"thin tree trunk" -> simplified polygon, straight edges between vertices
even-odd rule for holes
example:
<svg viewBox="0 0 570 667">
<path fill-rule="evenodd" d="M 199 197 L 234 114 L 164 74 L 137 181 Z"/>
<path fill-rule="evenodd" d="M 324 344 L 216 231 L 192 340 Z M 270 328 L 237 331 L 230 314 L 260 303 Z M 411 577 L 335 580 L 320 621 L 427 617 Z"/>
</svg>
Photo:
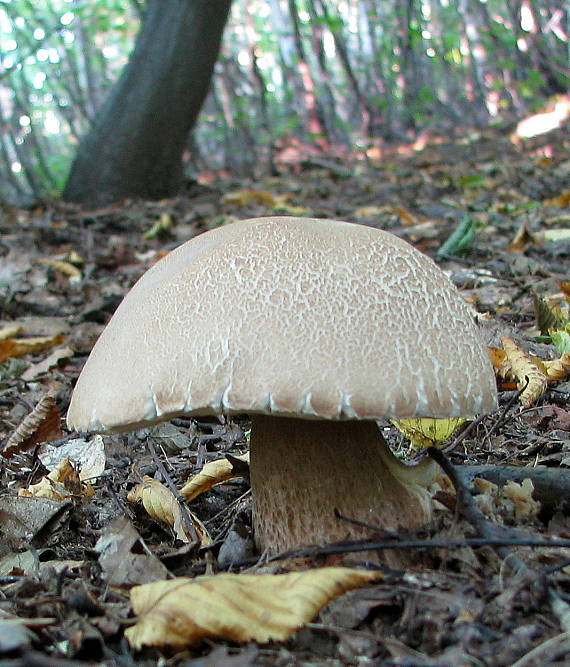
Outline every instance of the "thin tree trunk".
<svg viewBox="0 0 570 667">
<path fill-rule="evenodd" d="M 207 92 L 232 0 L 149 0 L 147 13 L 130 60 L 100 113 L 91 131 L 81 143 L 64 192 L 64 199 L 89 205 L 103 205 L 127 197 L 157 199 L 174 195 L 182 183 L 182 156 L 188 135 L 195 122 Z"/>
</svg>

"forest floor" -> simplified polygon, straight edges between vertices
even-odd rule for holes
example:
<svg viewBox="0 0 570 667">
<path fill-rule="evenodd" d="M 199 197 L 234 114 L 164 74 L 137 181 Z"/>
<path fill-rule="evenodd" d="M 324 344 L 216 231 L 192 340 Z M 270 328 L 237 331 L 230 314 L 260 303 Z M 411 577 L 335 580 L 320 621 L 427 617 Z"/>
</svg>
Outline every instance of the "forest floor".
<svg viewBox="0 0 570 667">
<path fill-rule="evenodd" d="M 510 466 L 526 469 L 514 479 L 534 479 L 534 493 L 524 484 L 507 492 L 480 481 L 469 487 L 486 520 L 442 478 L 433 527 L 416 535 L 415 565 L 382 568 L 383 579 L 335 598 L 287 641 L 235 643 L 216 637 L 186 649 L 149 648 L 133 653 L 122 633 L 134 617 L 128 592 L 133 584 L 174 576 L 222 572 L 232 566 L 233 571 L 276 572 L 322 566 L 323 554 L 251 567 L 257 556 L 248 534 L 252 518 L 246 477 L 237 477 L 206 491 L 187 505 L 209 530 L 214 547 L 198 548 L 125 496 L 146 475 L 165 482 L 164 468 L 178 488 L 206 462 L 246 452 L 247 417 L 222 420 L 177 420 L 166 429 L 74 440 L 70 455 L 87 449 L 90 486 L 76 482 L 47 483 L 49 499 L 17 495 L 45 477 L 71 436 L 63 426 L 72 388 L 98 334 L 135 280 L 170 249 L 197 234 L 235 219 L 282 214 L 344 219 L 389 230 L 434 257 L 480 314 L 488 344 L 500 348 L 502 337 L 511 337 L 522 350 L 552 360 L 562 355 L 539 329 L 557 311 L 545 303 L 567 305 L 569 296 L 570 228 L 570 132 L 567 128 L 516 146 L 498 129 L 431 141 L 421 150 L 410 146 L 348 160 L 331 155 L 291 154 L 272 177 L 194 184 L 179 198 L 157 202 L 131 202 L 90 212 L 56 202 L 29 210 L 1 209 L 0 227 L 0 423 L 3 463 L 0 476 L 0 665 L 194 665 L 198 667 L 245 667 L 249 665 L 405 665 L 426 667 L 563 665 L 570 664 L 570 505 L 565 503 L 570 487 L 570 383 L 563 373 L 524 408 L 516 385 L 501 383 L 499 411 L 478 421 L 470 431 L 444 447 L 447 460 L 458 467 L 489 464 L 503 484 Z M 396 451 L 408 448 L 402 436 L 388 421 L 381 427 Z M 466 247 L 440 247 L 461 224 Z M 475 546 L 461 540 L 498 535 L 504 542 Z M 455 480 L 461 494 L 470 483 L 469 475 Z M 349 556 L 355 566 L 365 559 L 356 552 Z M 550 475 L 546 484 L 537 477 L 542 470 Z"/>
</svg>

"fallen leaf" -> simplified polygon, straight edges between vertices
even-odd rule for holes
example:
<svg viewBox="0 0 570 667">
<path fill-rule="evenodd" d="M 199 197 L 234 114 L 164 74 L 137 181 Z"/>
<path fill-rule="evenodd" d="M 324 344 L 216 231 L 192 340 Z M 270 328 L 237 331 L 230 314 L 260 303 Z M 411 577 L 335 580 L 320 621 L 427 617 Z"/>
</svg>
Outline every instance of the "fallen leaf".
<svg viewBox="0 0 570 667">
<path fill-rule="evenodd" d="M 38 456 L 44 467 L 50 471 L 54 470 L 63 458 L 68 458 L 78 471 L 80 480 L 82 481 L 99 478 L 103 473 L 106 463 L 106 459 L 103 436 L 95 435 L 90 440 L 78 439 L 72 439 L 61 445 L 56 446 L 48 444 L 41 445 Z"/>
<path fill-rule="evenodd" d="M 0 455 L 6 458 L 10 458 L 16 454 L 30 449 L 40 443 L 61 437 L 60 421 L 61 417 L 54 398 L 51 394 L 46 394 L 38 403 L 32 412 L 27 415 L 8 440 L 4 448 L 0 451 Z"/>
<path fill-rule="evenodd" d="M 193 536 L 189 534 L 188 529 L 183 519 L 182 510 L 179 503 L 170 490 L 158 481 L 148 476 L 144 476 L 142 484 L 138 484 L 129 491 L 127 498 L 130 502 L 141 501 L 149 515 L 153 518 L 166 523 L 174 529 L 177 539 L 190 544 L 193 540 Z M 186 510 L 193 524 L 202 546 L 207 546 L 213 542 L 202 522 L 188 510 Z"/>
<path fill-rule="evenodd" d="M 71 358 L 75 353 L 73 349 L 69 347 L 61 347 L 53 351 L 46 359 L 36 364 L 31 365 L 21 376 L 22 380 L 29 382 L 34 380 L 40 376 L 46 374 L 54 367 L 58 365 L 61 360 Z"/>
<path fill-rule="evenodd" d="M 64 339 L 62 333 L 54 336 L 16 339 L 0 340 L 0 363 L 11 357 L 17 357 L 38 352 L 49 348 L 61 343 Z"/>
<path fill-rule="evenodd" d="M 68 498 L 84 496 L 91 496 L 95 493 L 91 486 L 82 484 L 77 471 L 68 458 L 64 458 L 58 464 L 48 475 L 44 477 L 36 484 L 32 484 L 26 489 L 20 489 L 18 495 L 22 497 L 34 497 L 49 498 L 55 500 L 63 500 Z"/>
<path fill-rule="evenodd" d="M 76 281 L 79 281 L 82 277 L 81 271 L 77 267 L 70 263 L 65 261 L 46 258 L 41 258 L 37 260 L 37 262 L 49 266 L 54 269 Z"/>
<path fill-rule="evenodd" d="M 152 239 L 156 237 L 170 232 L 172 228 L 173 224 L 173 220 L 171 215 L 167 213 L 162 213 L 157 221 L 148 231 L 143 234 L 143 239 L 148 240 Z"/>
<path fill-rule="evenodd" d="M 131 600 L 138 622 L 124 632 L 132 648 L 167 645 L 180 648 L 196 644 L 207 638 L 222 637 L 236 642 L 282 640 L 289 638 L 295 631 L 312 620 L 319 610 L 333 598 L 357 587 L 364 585 L 382 577 L 382 573 L 342 568 L 325 568 L 306 572 L 275 575 L 265 574 L 224 574 L 191 578 L 179 578 L 135 587 L 131 591 Z"/>
<path fill-rule="evenodd" d="M 0 340 L 6 340 L 14 337 L 21 332 L 22 328 L 18 326 L 5 327 L 7 328 L 0 329 Z"/>
<path fill-rule="evenodd" d="M 545 206 L 554 207 L 565 207 L 570 206 L 570 190 L 566 190 L 556 197 L 545 199 L 543 203 Z"/>
<path fill-rule="evenodd" d="M 558 329 L 563 326 L 564 314 L 559 305 L 548 299 L 539 296 L 533 292 L 532 295 L 535 314 L 535 319 L 538 327 L 542 334 L 546 334 L 551 329 Z"/>
<path fill-rule="evenodd" d="M 96 544 L 95 550 L 99 555 L 99 561 L 103 571 L 104 579 L 108 585 L 129 587 L 135 585 L 161 580 L 168 576 L 168 570 L 150 551 L 141 537 L 127 517 L 121 516 L 106 527 Z"/>
<path fill-rule="evenodd" d="M 564 378 L 570 371 L 570 353 L 563 353 L 560 358 L 552 360 L 540 360 L 532 355 L 531 358 L 545 374 L 548 382 L 553 382 Z"/>
<path fill-rule="evenodd" d="M 436 446 L 449 438 L 458 427 L 465 422 L 465 418 L 417 418 L 401 420 L 391 420 L 392 424 L 397 428 L 409 439 L 412 450 L 418 450 L 432 446 Z"/>
<path fill-rule="evenodd" d="M 199 473 L 189 479 L 180 491 L 180 495 L 188 501 L 193 499 L 202 493 L 210 489 L 215 485 L 234 478 L 243 476 L 243 471 L 237 470 L 233 464 L 227 459 L 223 458 L 207 463 Z M 239 461 L 249 464 L 249 453 L 234 458 Z"/>
<path fill-rule="evenodd" d="M 71 504 L 69 500 L 59 501 L 44 498 L 13 496 L 0 496 L 0 516 L 3 540 L 9 544 L 11 539 L 16 543 L 21 541 L 29 542 L 41 531 L 47 532 L 57 528 L 57 520 L 70 510 Z"/>
<path fill-rule="evenodd" d="M 487 346 L 487 351 L 494 368 L 498 371 L 503 368 L 506 357 L 505 351 L 503 349 L 491 346 Z"/>
<path fill-rule="evenodd" d="M 545 374 L 532 360 L 525 352 L 516 345 L 512 339 L 505 337 L 501 339 L 506 356 L 506 360 L 510 365 L 512 374 L 516 378 L 518 390 L 522 390 L 520 397 L 521 404 L 525 407 L 530 407 L 545 393 L 547 385 L 547 379 Z"/>
<path fill-rule="evenodd" d="M 273 207 L 276 203 L 276 198 L 272 193 L 265 191 L 253 189 L 244 189 L 227 193 L 223 196 L 222 201 L 228 203 L 239 205 L 243 205 L 247 204 L 253 200 L 259 202 L 268 204 Z"/>
<path fill-rule="evenodd" d="M 475 240 L 477 224 L 473 218 L 466 216 L 455 228 L 436 253 L 438 259 L 465 254 L 469 249 Z"/>
</svg>

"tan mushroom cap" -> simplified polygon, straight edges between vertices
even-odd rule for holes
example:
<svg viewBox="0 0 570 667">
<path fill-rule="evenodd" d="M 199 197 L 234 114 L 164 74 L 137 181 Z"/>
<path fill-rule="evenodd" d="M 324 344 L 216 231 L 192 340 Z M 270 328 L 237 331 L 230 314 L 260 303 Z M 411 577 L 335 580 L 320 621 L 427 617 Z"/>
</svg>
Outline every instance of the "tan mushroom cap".
<svg viewBox="0 0 570 667">
<path fill-rule="evenodd" d="M 67 417 L 69 427 L 81 431 L 126 430 L 181 414 L 258 413 L 334 420 L 421 417 L 471 416 L 496 409 L 495 376 L 470 310 L 443 272 L 431 260 L 400 239 L 377 229 L 339 221 L 285 217 L 270 217 L 242 221 L 201 234 L 174 250 L 143 275 L 123 301 L 96 344 L 77 383 Z"/>
</svg>

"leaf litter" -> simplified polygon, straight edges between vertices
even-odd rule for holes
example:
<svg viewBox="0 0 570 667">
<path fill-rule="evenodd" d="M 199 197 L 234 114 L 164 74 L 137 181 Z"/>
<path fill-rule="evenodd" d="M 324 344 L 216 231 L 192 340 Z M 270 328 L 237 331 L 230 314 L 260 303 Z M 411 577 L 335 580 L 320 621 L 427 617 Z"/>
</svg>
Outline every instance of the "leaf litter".
<svg viewBox="0 0 570 667">
<path fill-rule="evenodd" d="M 561 128 L 556 136 L 514 145 L 497 128 L 469 136 L 469 151 L 452 141 L 427 144 L 422 151 L 387 152 L 348 169 L 340 160 L 322 159 L 300 166 L 281 163 L 279 177 L 192 187 L 187 195 L 163 202 L 135 202 L 90 212 L 59 204 L 1 216 L 0 435 L 3 459 L 0 502 L 0 654 L 4 664 L 81 664 L 258 665 L 459 664 L 508 665 L 561 664 L 569 661 L 570 543 L 570 428 L 568 356 L 568 128 Z M 199 233 L 235 219 L 288 212 L 356 221 L 392 231 L 435 257 L 478 313 L 488 344 L 496 350 L 501 386 L 499 413 L 452 430 L 452 425 L 408 425 L 423 446 L 438 442 L 461 475 L 457 487 L 443 474 L 433 490 L 436 518 L 429 532 L 397 538 L 371 534 L 371 540 L 392 549 L 396 541 L 414 538 L 414 564 L 399 570 L 356 569 L 364 585 L 338 597 L 311 589 L 341 558 L 330 550 L 311 550 L 269 563 L 253 550 L 247 474 L 247 418 L 182 420 L 132 434 L 80 438 L 59 430 L 73 384 L 96 337 L 134 281 L 171 248 Z M 263 616 L 280 597 L 264 591 L 265 582 L 282 593 L 279 576 L 310 582 L 283 604 L 283 614 L 290 618 L 273 635 Z M 182 501 L 210 539 L 193 543 L 178 509 Z M 409 452 L 409 441 L 387 420 L 382 431 L 399 456 Z M 365 545 L 358 551 L 345 546 L 343 578 L 367 561 Z M 38 483 L 61 494 L 61 499 L 18 496 Z M 253 612 L 255 624 L 246 613 L 229 620 L 224 613 L 243 607 Z M 219 600 L 221 612 L 206 620 L 212 599 Z M 130 497 L 151 495 L 146 505 L 126 501 Z M 166 488 L 164 474 L 171 478 L 179 496 Z M 300 599 L 308 612 L 291 614 Z M 131 657 L 125 653 L 124 635 L 131 638 Z M 167 640 L 183 624 L 182 639 Z M 145 443 L 159 443 L 154 457 Z M 479 513 L 465 500 L 467 488 Z M 549 540 L 549 547 L 531 547 L 541 540 Z M 54 402 L 44 412 L 46 394 Z"/>
</svg>

